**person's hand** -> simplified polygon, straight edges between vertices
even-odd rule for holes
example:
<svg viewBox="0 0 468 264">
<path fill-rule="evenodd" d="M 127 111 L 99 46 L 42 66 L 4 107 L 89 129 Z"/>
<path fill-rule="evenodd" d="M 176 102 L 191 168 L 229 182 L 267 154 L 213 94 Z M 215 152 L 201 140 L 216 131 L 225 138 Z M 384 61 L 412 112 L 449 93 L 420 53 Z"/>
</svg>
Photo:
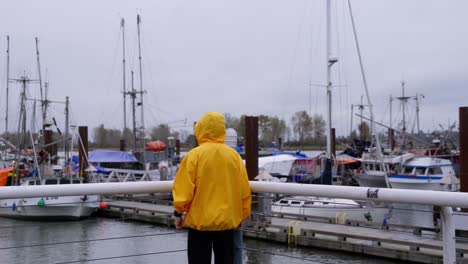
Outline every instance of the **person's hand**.
<svg viewBox="0 0 468 264">
<path fill-rule="evenodd" d="M 179 230 L 183 228 L 183 217 L 176 217 L 175 220 L 175 224 L 176 230 Z"/>
</svg>

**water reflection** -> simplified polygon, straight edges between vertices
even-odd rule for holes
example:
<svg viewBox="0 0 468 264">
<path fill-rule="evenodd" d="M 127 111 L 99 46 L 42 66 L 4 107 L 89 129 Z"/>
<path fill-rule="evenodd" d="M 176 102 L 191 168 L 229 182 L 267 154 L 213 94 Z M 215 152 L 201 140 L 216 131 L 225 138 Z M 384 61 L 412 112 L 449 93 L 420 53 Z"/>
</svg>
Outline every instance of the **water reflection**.
<svg viewBox="0 0 468 264">
<path fill-rule="evenodd" d="M 153 254 L 155 253 L 182 249 L 186 249 L 187 232 L 179 232 L 174 234 L 175 230 L 154 225 L 134 222 L 127 222 L 115 219 L 96 218 L 75 222 L 34 222 L 14 220 L 0 218 L 0 248 L 13 247 L 8 249 L 0 249 L 2 255 L 0 263 L 59 263 L 77 261 L 81 263 L 118 264 L 175 263 L 173 264 L 187 263 L 186 251 L 171 253 Z M 338 252 L 309 248 L 289 248 L 284 244 L 248 239 L 244 239 L 244 247 L 251 250 L 244 250 L 243 261 L 248 264 L 311 263 L 354 263 L 374 263 L 378 264 L 401 263 Z M 87 241 L 79 243 L 69 243 L 53 245 L 43 245 L 47 243 L 67 242 L 68 241 Z M 128 237 L 120 239 L 93 241 L 92 240 L 114 237 Z M 141 235 L 152 235 L 143 237 L 129 237 Z M 160 235 L 165 233 L 172 233 L 169 235 Z M 90 260 L 102 259 L 96 262 Z M 28 247 L 21 247 L 25 245 L 32 245 Z"/>
</svg>

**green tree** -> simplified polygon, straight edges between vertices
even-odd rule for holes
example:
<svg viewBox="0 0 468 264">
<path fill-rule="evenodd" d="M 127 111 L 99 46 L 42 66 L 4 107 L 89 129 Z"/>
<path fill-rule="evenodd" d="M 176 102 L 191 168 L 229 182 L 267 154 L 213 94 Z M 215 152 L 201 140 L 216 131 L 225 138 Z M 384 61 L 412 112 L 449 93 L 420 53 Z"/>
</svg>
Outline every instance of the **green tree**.
<svg viewBox="0 0 468 264">
<path fill-rule="evenodd" d="M 96 145 L 97 148 L 102 148 L 106 147 L 106 143 L 107 131 L 104 126 L 104 124 L 100 124 L 99 126 L 93 129 L 94 135 L 94 141 Z"/>
<path fill-rule="evenodd" d="M 282 119 L 279 118 L 275 116 L 274 117 L 270 117 L 271 131 L 273 139 L 273 140 L 277 140 L 279 138 L 283 138 L 284 141 L 284 135 L 285 135 L 287 131 L 287 127 L 286 122 Z"/>
<path fill-rule="evenodd" d="M 303 143 L 306 138 L 311 135 L 312 129 L 313 129 L 312 125 L 312 121 L 310 117 L 307 113 L 306 111 L 299 111 L 294 114 L 291 120 L 292 126 L 293 124 L 293 130 L 295 133 L 299 138 L 299 143 Z"/>
<path fill-rule="evenodd" d="M 150 136 L 151 140 L 160 140 L 166 142 L 168 137 L 171 135 L 169 126 L 166 124 L 161 124 L 156 127 L 153 127 L 151 131 L 151 135 Z"/>
<path fill-rule="evenodd" d="M 360 136 L 360 140 L 364 140 L 368 139 L 370 140 L 371 138 L 369 125 L 365 122 L 362 122 L 362 123 L 358 125 L 359 134 Z"/>
<path fill-rule="evenodd" d="M 312 122 L 313 138 L 316 140 L 318 140 L 324 136 L 326 132 L 326 123 L 322 115 L 318 114 L 314 114 L 312 117 Z"/>
</svg>

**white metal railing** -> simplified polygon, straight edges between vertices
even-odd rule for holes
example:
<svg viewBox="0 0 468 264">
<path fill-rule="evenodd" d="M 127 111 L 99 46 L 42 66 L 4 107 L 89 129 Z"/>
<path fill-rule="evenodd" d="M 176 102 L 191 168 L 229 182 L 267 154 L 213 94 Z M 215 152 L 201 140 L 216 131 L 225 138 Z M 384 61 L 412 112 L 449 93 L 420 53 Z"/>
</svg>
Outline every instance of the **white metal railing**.
<svg viewBox="0 0 468 264">
<path fill-rule="evenodd" d="M 452 207 L 457 207 L 468 208 L 468 193 L 395 189 L 322 185 L 287 183 L 259 182 L 250 182 L 251 192 L 271 193 L 338 198 L 374 201 L 392 202 L 414 204 L 434 205 L 441 207 L 444 245 L 443 254 L 444 263 L 456 263 L 455 230 L 453 222 L 453 214 Z M 153 181 L 149 182 L 102 183 L 59 185 L 23 186 L 4 187 L 0 188 L 0 199 L 15 198 L 24 198 L 48 196 L 66 196 L 100 194 L 118 194 L 125 193 L 129 194 L 144 193 L 169 192 L 172 190 L 173 181 Z"/>
</svg>

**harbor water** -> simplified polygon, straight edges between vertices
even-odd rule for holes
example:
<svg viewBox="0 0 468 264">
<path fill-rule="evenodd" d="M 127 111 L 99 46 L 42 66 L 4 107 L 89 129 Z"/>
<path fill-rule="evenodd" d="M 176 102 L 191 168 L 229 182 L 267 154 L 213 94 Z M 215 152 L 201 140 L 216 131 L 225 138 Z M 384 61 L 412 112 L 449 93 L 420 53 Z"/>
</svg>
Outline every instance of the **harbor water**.
<svg viewBox="0 0 468 264">
<path fill-rule="evenodd" d="M 42 222 L 24 221 L 0 218 L 0 264 L 15 263 L 21 264 L 34 263 L 73 263 L 124 264 L 171 263 L 187 263 L 186 256 L 186 243 L 187 233 L 183 231 L 177 232 L 173 229 L 151 224 L 104 218 L 91 218 L 86 220 L 70 222 Z M 244 239 L 244 248 L 243 257 L 244 263 L 261 263 L 270 264 L 288 263 L 292 264 L 301 263 L 355 263 L 372 263 L 381 264 L 400 263 L 402 262 L 334 251 L 323 250 L 314 248 L 298 248 L 284 244 L 274 243 L 250 239 Z"/>
</svg>

